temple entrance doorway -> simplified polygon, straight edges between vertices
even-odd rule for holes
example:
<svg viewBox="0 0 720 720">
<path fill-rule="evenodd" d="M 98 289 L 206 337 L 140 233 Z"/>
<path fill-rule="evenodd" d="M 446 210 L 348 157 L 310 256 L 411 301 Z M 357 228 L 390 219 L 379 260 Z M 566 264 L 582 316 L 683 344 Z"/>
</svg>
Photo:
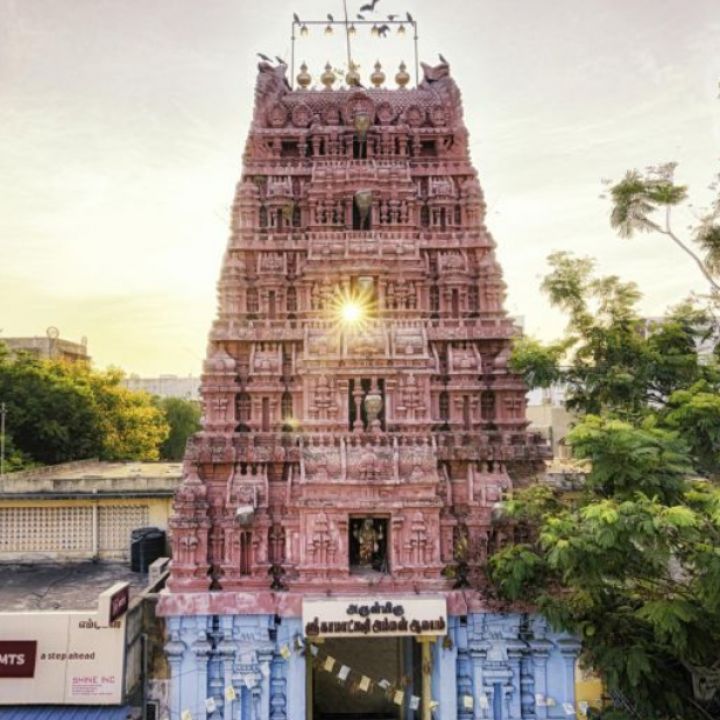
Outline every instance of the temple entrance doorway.
<svg viewBox="0 0 720 720">
<path fill-rule="evenodd" d="M 380 638 L 343 638 L 327 639 L 317 645 L 318 653 L 308 665 L 308 720 L 415 720 L 420 717 L 420 710 L 412 708 L 412 697 L 421 695 L 421 647 L 412 637 L 384 637 Z M 328 671 L 327 657 L 334 659 L 332 670 Z M 365 690 L 363 677 L 371 682 Z M 345 668 L 351 669 L 344 680 Z M 400 689 L 402 696 L 396 694 Z"/>
</svg>

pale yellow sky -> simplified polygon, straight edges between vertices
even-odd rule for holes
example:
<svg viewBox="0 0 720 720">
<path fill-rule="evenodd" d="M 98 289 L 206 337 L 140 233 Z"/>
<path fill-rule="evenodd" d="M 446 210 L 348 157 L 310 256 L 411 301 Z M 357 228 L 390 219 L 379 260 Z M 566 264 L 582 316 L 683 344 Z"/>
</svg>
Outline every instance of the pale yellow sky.
<svg viewBox="0 0 720 720">
<path fill-rule="evenodd" d="M 198 373 L 215 307 L 215 286 L 228 233 L 228 214 L 251 112 L 257 50 L 288 57 L 290 16 L 341 14 L 340 0 L 262 3 L 237 0 L 0 0 L 0 336 L 38 335 L 54 324 L 68 340 L 88 336 L 90 351 L 99 367 L 113 364 L 144 375 Z M 703 289 L 700 277 L 679 250 L 654 237 L 622 242 L 610 232 L 600 178 L 617 178 L 628 168 L 679 160 L 678 177 L 697 193 L 697 205 L 707 200 L 707 186 L 717 171 L 720 145 L 720 6 L 716 0 L 434 0 L 379 0 L 381 13 L 410 11 L 420 22 L 420 58 L 434 63 L 440 50 L 448 59 L 463 94 L 473 156 L 488 200 L 488 225 L 495 237 L 508 288 L 507 310 L 524 318 L 528 332 L 548 338 L 560 333 L 563 320 L 549 308 L 537 289 L 547 255 L 556 248 L 597 256 L 601 270 L 638 281 L 646 293 L 644 310 L 653 315 L 694 289 Z M 357 49 L 364 74 L 379 57 L 390 74 L 400 57 L 411 60 L 410 41 L 366 39 Z M 342 63 L 342 45 L 317 33 L 298 41 L 298 54 L 316 75 L 326 60 Z"/>
</svg>

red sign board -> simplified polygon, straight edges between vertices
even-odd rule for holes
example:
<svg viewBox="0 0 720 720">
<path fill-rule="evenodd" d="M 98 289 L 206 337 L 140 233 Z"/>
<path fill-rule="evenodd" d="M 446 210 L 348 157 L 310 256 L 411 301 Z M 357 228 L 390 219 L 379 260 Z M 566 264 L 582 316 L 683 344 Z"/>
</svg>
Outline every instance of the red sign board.
<svg viewBox="0 0 720 720">
<path fill-rule="evenodd" d="M 129 585 L 126 584 L 110 597 L 109 612 L 109 623 L 111 623 L 124 614 L 128 610 L 129 600 Z"/>
<path fill-rule="evenodd" d="M 37 649 L 37 641 L 0 641 L 0 678 L 30 678 L 34 677 Z"/>
</svg>

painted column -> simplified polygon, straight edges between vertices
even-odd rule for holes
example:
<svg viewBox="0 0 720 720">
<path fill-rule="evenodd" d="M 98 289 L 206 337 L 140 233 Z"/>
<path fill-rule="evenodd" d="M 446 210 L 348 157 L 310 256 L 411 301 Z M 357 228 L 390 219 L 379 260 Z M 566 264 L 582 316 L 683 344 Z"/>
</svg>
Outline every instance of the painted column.
<svg viewBox="0 0 720 720">
<path fill-rule="evenodd" d="M 194 720 L 206 720 L 207 714 L 205 705 L 205 701 L 208 695 L 208 663 L 212 647 L 207 637 L 207 626 L 208 618 L 205 616 L 200 616 L 196 618 L 196 639 L 191 648 L 195 657 L 196 673 L 196 686 L 194 707 L 190 707 Z"/>
<path fill-rule="evenodd" d="M 294 652 L 286 663 L 286 674 L 287 720 L 305 720 L 306 694 L 306 659 L 300 653 Z M 302 636 L 302 624 L 300 618 L 284 618 L 279 630 L 278 645 L 287 644 L 292 648 L 292 641 L 295 636 Z"/>
<path fill-rule="evenodd" d="M 171 673 L 170 684 L 170 720 L 179 720 L 181 711 L 182 681 L 182 666 L 183 660 L 187 647 L 185 643 L 180 640 L 180 627 L 181 619 L 177 617 L 168 617 L 167 624 L 170 640 L 165 646 L 165 651 L 168 658 Z"/>
<path fill-rule="evenodd" d="M 432 652 L 431 643 L 435 640 L 428 637 L 417 638 L 422 650 L 421 657 L 422 683 L 422 720 L 432 720 L 432 711 L 431 707 L 432 697 Z"/>
<path fill-rule="evenodd" d="M 443 720 L 454 720 L 458 717 L 456 668 L 457 668 L 457 649 L 453 642 L 449 647 L 445 647 L 444 638 L 438 638 L 438 641 L 434 644 L 432 676 L 432 698 L 439 703 L 439 717 Z"/>
<path fill-rule="evenodd" d="M 229 616 L 221 616 L 220 623 L 222 638 L 218 644 L 217 651 L 219 657 L 221 677 L 223 678 L 223 688 L 222 692 L 223 704 L 223 720 L 233 720 L 233 710 L 237 700 L 228 699 L 226 695 L 228 688 L 233 687 L 232 674 L 235 649 L 232 639 L 232 618 Z M 232 688 L 237 692 L 237 688 Z"/>
<path fill-rule="evenodd" d="M 566 637 L 558 640 L 558 645 L 562 656 L 564 669 L 563 678 L 563 702 L 570 703 L 574 708 L 575 704 L 575 664 L 581 648 L 581 643 L 574 638 Z"/>
<path fill-rule="evenodd" d="M 458 720 L 473 720 L 473 709 L 465 708 L 463 704 L 463 697 L 466 695 L 474 696 L 471 672 L 471 662 L 467 645 L 467 625 L 460 625 L 458 618 L 452 618 L 456 621 L 454 624 L 454 631 L 453 635 L 456 648 L 456 691 L 457 695 L 456 702 L 458 711 L 457 716 Z"/>
<path fill-rule="evenodd" d="M 270 720 L 271 702 L 271 664 L 274 649 L 271 645 L 257 649 L 257 655 L 260 672 L 260 708 L 258 716 L 258 720 Z"/>
</svg>

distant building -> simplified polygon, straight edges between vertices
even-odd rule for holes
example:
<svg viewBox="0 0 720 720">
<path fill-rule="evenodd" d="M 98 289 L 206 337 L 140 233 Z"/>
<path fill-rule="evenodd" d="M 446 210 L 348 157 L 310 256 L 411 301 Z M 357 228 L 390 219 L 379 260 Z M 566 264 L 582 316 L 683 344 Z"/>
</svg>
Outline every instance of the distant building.
<svg viewBox="0 0 720 720">
<path fill-rule="evenodd" d="M 566 444 L 565 440 L 569 431 L 578 418 L 576 414 L 570 411 L 565 406 L 565 386 L 558 385 L 547 389 L 535 389 L 528 394 L 527 418 L 530 422 L 529 429 L 540 432 L 552 448 L 553 458 L 560 459 L 565 459 L 569 457 L 569 449 Z"/>
<path fill-rule="evenodd" d="M 144 391 L 163 398 L 170 397 L 175 397 L 189 400 L 200 401 L 200 378 L 191 376 L 181 377 L 170 374 L 164 374 L 157 377 L 143 378 L 133 374 L 123 381 L 124 385 L 129 389 L 135 391 Z"/>
<path fill-rule="evenodd" d="M 173 494 L 181 479 L 181 465 L 177 463 L 113 463 L 88 460 L 11 473 L 0 479 L 0 563 L 9 562 L 77 561 L 94 559 L 113 560 L 128 560 L 130 553 L 131 531 L 151 525 L 166 530 Z"/>
<path fill-rule="evenodd" d="M 39 358 L 45 359 L 62 360 L 72 362 L 79 362 L 90 363 L 91 359 L 87 352 L 87 341 L 84 337 L 81 342 L 74 342 L 60 338 L 56 328 L 48 328 L 46 336 L 22 337 L 0 337 L 0 343 L 4 343 L 13 355 L 21 351 L 30 353 Z"/>
</svg>

